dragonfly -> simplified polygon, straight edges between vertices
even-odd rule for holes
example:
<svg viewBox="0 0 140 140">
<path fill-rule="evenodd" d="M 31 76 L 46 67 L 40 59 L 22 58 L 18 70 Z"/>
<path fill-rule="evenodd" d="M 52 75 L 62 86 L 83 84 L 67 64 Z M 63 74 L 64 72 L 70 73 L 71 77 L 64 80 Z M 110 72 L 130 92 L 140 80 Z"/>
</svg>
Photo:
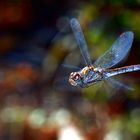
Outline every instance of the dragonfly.
<svg viewBox="0 0 140 140">
<path fill-rule="evenodd" d="M 134 33 L 131 31 L 127 31 L 121 34 L 113 44 L 109 50 L 108 50 L 93 63 L 92 63 L 88 49 L 83 32 L 82 31 L 80 24 L 76 18 L 71 18 L 70 21 L 70 25 L 72 30 L 74 34 L 74 36 L 80 49 L 80 50 L 85 62 L 85 67 L 75 72 L 71 72 L 68 80 L 71 85 L 74 86 L 83 88 L 88 87 L 101 81 L 107 80 L 113 84 L 113 83 L 119 86 L 126 86 L 122 83 L 121 83 L 113 78 L 112 77 L 117 75 L 129 72 L 137 71 L 140 70 L 140 64 L 127 66 L 122 67 L 118 68 L 110 68 L 117 64 L 125 58 L 129 52 L 131 48 L 134 37 Z"/>
</svg>

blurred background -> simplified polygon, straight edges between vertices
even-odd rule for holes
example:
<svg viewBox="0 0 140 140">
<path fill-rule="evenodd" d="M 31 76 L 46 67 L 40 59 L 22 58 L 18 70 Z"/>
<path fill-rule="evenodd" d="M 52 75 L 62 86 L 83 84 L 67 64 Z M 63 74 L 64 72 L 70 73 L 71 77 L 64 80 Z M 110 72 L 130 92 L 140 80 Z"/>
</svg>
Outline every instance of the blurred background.
<svg viewBox="0 0 140 140">
<path fill-rule="evenodd" d="M 136 64 L 140 64 L 140 0 L 106 0 L 102 1 L 98 0 L 49 0 L 6 0 L 0 2 L 0 139 L 3 140 L 140 140 L 140 134 L 140 72 L 134 72 L 115 77 L 123 80 L 126 84 L 131 86 L 136 90 L 129 91 L 115 87 L 113 88 L 104 84 L 97 84 L 85 89 L 79 89 L 70 86 L 67 80 L 71 71 L 76 71 L 73 67 L 69 68 L 63 66 L 63 64 L 72 65 L 78 67 L 84 66 L 83 60 L 71 30 L 69 26 L 68 19 L 75 16 L 79 21 L 82 27 L 90 51 L 91 57 L 93 62 L 107 50 L 121 33 L 127 31 L 133 31 L 135 36 L 132 48 L 127 59 L 117 67 L 122 66 Z"/>
</svg>

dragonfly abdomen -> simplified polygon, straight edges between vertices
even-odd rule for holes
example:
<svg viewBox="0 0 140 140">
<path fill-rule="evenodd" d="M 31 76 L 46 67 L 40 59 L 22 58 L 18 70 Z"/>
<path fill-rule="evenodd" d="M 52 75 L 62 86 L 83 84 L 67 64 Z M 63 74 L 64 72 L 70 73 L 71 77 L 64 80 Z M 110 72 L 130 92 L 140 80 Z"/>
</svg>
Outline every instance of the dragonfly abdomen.
<svg viewBox="0 0 140 140">
<path fill-rule="evenodd" d="M 120 68 L 112 69 L 108 70 L 105 72 L 106 78 L 120 74 L 129 72 L 136 71 L 140 70 L 140 64 L 136 65 L 134 65 L 122 67 Z"/>
</svg>

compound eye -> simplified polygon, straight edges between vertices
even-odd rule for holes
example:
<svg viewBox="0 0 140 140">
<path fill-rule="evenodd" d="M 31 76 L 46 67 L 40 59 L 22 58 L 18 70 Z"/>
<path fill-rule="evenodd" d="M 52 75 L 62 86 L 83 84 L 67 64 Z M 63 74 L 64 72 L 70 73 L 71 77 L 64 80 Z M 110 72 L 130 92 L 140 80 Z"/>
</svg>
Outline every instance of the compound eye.
<svg viewBox="0 0 140 140">
<path fill-rule="evenodd" d="M 73 77 L 73 80 L 78 80 L 80 76 L 78 73 L 74 75 L 76 76 Z"/>
</svg>

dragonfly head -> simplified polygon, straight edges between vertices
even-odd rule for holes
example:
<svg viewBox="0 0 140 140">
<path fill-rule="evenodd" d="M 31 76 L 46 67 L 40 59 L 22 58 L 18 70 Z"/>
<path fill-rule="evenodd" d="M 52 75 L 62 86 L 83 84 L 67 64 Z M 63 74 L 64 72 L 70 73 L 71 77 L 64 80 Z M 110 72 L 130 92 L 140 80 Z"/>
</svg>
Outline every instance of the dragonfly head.
<svg viewBox="0 0 140 140">
<path fill-rule="evenodd" d="M 83 83 L 81 83 L 82 81 L 81 80 L 81 76 L 79 72 L 72 72 L 69 77 L 69 83 L 74 86 L 79 86 Z"/>
<path fill-rule="evenodd" d="M 88 66 L 84 67 L 84 68 L 77 72 L 72 72 L 69 77 L 69 83 L 74 86 L 83 87 L 89 86 L 88 85 L 88 84 L 93 76 L 95 75 L 94 68 L 90 66 L 91 67 Z"/>
</svg>

